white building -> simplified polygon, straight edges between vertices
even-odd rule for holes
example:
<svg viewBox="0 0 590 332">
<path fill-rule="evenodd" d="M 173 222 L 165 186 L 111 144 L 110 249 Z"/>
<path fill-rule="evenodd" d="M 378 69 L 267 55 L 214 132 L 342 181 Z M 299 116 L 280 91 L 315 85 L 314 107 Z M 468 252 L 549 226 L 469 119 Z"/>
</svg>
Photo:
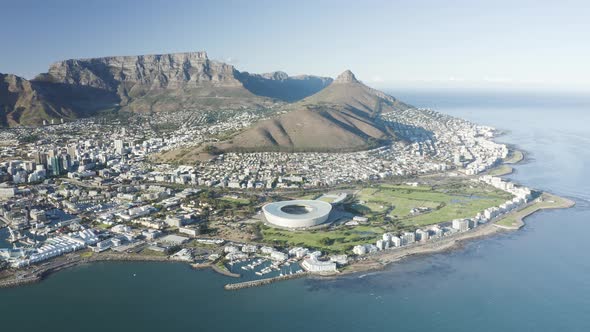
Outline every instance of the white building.
<svg viewBox="0 0 590 332">
<path fill-rule="evenodd" d="M 415 237 L 417 241 L 425 242 L 426 241 L 429 239 L 429 234 L 427 231 L 420 229 L 419 229 L 415 231 L 416 236 L 417 237 Z"/>
<path fill-rule="evenodd" d="M 353 247 L 353 253 L 356 255 L 360 255 L 358 256 L 365 255 L 367 253 L 367 249 L 365 245 L 357 245 Z"/>
<path fill-rule="evenodd" d="M 452 221 L 452 228 L 462 232 L 469 230 L 469 220 L 467 219 L 456 219 Z"/>
<path fill-rule="evenodd" d="M 403 245 L 407 245 L 411 244 L 415 242 L 415 234 L 412 232 L 405 232 L 401 237 L 401 244 Z"/>
<path fill-rule="evenodd" d="M 288 255 L 282 252 L 277 251 L 273 251 L 270 255 L 270 257 L 272 260 L 279 261 L 284 261 L 288 259 Z"/>
<path fill-rule="evenodd" d="M 312 257 L 309 258 L 304 260 L 301 265 L 304 269 L 310 272 L 333 272 L 337 271 L 336 268 L 336 263 L 332 261 L 320 261 L 316 258 L 312 256 Z"/>
</svg>

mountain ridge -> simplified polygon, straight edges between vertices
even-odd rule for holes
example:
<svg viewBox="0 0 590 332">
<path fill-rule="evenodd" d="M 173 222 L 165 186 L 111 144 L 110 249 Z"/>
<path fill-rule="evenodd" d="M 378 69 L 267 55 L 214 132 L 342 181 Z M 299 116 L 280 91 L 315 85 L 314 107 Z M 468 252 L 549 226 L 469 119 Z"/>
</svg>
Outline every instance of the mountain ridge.
<svg viewBox="0 0 590 332">
<path fill-rule="evenodd" d="M 392 128 L 379 118 L 381 114 L 406 109 L 412 107 L 384 93 L 369 87 L 358 80 L 350 70 L 346 70 L 329 85 L 316 93 L 297 102 L 283 106 L 284 112 L 274 117 L 257 123 L 228 140 L 186 152 L 186 156 L 195 156 L 202 152 L 213 151 L 217 153 L 232 152 L 271 152 L 275 151 L 292 152 L 347 152 L 368 149 L 380 146 L 396 138 Z"/>
<path fill-rule="evenodd" d="M 6 84 L 0 89 L 0 103 L 4 120 L 0 119 L 0 126 L 39 125 L 45 120 L 58 119 L 70 120 L 96 114 L 99 108 L 118 106 L 124 111 L 141 112 L 153 112 L 183 110 L 212 110 L 216 109 L 271 108 L 302 99 L 319 91 L 332 82 L 331 78 L 308 75 L 290 76 L 280 71 L 263 74 L 252 74 L 238 71 L 233 65 L 209 59 L 205 51 L 129 56 L 113 56 L 64 60 L 53 63 L 46 73 L 39 74 L 33 80 L 19 79 L 32 87 L 21 91 L 21 100 L 31 99 L 29 103 L 20 102 L 17 106 L 12 100 Z M 34 91 L 37 98 L 33 104 L 32 96 Z M 91 100 L 95 101 L 97 105 L 91 105 Z"/>
<path fill-rule="evenodd" d="M 130 112 L 209 111 L 221 109 L 254 109 L 271 108 L 282 112 L 270 119 L 262 121 L 235 135 L 233 139 L 216 144 L 214 148 L 223 151 L 352 151 L 375 147 L 395 138 L 391 129 L 379 119 L 380 114 L 410 107 L 383 92 L 371 88 L 360 82 L 349 69 L 334 78 L 309 75 L 290 76 L 282 71 L 258 74 L 238 70 L 232 65 L 209 59 L 206 52 L 185 52 L 180 53 L 128 56 L 115 56 L 64 60 L 53 63 L 47 71 L 30 80 L 10 75 L 0 75 L 0 126 L 38 125 L 56 119 L 72 120 L 97 114 L 100 110 L 116 107 Z"/>
</svg>

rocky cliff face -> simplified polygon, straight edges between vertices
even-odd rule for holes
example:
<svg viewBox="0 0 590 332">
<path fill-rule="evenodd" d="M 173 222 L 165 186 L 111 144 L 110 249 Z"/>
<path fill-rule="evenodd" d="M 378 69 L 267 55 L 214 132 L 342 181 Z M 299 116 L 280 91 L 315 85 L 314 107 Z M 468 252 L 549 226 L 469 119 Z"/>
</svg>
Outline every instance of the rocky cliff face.
<svg viewBox="0 0 590 332">
<path fill-rule="evenodd" d="M 231 65 L 209 59 L 204 51 L 170 54 L 109 57 L 65 60 L 53 64 L 47 72 L 30 81 L 11 75 L 2 75 L 0 85 L 0 126 L 25 124 L 38 125 L 47 120 L 63 118 L 67 120 L 92 115 L 107 108 L 120 107 L 124 110 L 137 112 L 190 111 L 194 110 L 203 111 L 219 109 L 266 108 L 296 102 L 336 85 L 348 86 L 340 83 L 360 84 L 350 71 L 345 72 L 332 84 L 332 78 L 303 75 L 292 77 L 281 71 L 264 74 L 253 74 L 238 71 Z M 346 96 L 349 91 L 341 91 Z"/>
<path fill-rule="evenodd" d="M 338 84 L 355 83 L 359 83 L 359 82 L 356 78 L 356 76 L 349 70 L 347 70 L 342 73 L 334 80 L 334 84 Z"/>
<path fill-rule="evenodd" d="M 60 108 L 47 101 L 41 91 L 29 81 L 23 78 L 13 75 L 0 74 L 0 126 L 14 126 L 23 123 L 33 123 L 38 124 L 45 120 L 49 120 L 52 118 L 68 118 L 72 115 L 69 110 Z"/>
<path fill-rule="evenodd" d="M 119 99 L 119 104 L 129 111 L 160 111 L 220 108 L 267 107 L 277 102 L 298 100 L 315 93 L 329 84 L 332 79 L 310 76 L 289 77 L 286 73 L 280 72 L 259 75 L 239 72 L 231 65 L 209 59 L 204 51 L 156 55 L 121 56 L 60 61 L 52 65 L 47 73 L 38 76 L 35 81 L 56 84 L 88 87 L 111 93 L 111 96 Z"/>
<path fill-rule="evenodd" d="M 144 95 L 151 90 L 197 88 L 203 86 L 219 86 L 238 87 L 242 84 L 236 79 L 237 71 L 230 65 L 215 61 L 209 60 L 205 52 L 191 52 L 159 55 L 121 56 L 99 58 L 67 60 L 58 62 L 52 65 L 47 73 L 38 76 L 35 80 L 57 83 L 86 86 L 102 89 L 116 93 L 124 104 L 137 97 Z"/>
</svg>

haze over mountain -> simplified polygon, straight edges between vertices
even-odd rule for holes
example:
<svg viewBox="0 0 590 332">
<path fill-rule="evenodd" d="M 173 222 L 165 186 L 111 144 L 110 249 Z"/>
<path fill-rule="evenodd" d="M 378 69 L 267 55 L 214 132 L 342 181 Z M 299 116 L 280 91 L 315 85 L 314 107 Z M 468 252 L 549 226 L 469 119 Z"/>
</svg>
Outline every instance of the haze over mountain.
<svg viewBox="0 0 590 332">
<path fill-rule="evenodd" d="M 241 73 L 239 78 L 246 88 L 257 95 L 280 99 L 287 102 L 291 102 L 299 100 L 315 93 L 321 90 L 327 86 L 333 81 L 332 78 L 308 75 L 290 76 L 283 72 L 279 71 L 271 73 L 259 74 Z"/>
<path fill-rule="evenodd" d="M 43 93 L 36 94 L 38 101 L 33 104 L 21 102 L 17 106 L 13 101 L 14 97 L 6 97 L 10 92 L 6 84 L 0 87 L 0 103 L 4 114 L 10 114 L 10 118 L 3 121 L 4 125 L 40 125 L 43 119 L 60 118 L 71 119 L 95 114 L 98 109 L 119 106 L 126 111 L 149 112 L 184 110 L 200 110 L 254 108 L 265 108 L 304 98 L 318 91 L 331 82 L 330 78 L 307 76 L 290 77 L 284 73 L 276 73 L 258 75 L 238 71 L 231 65 L 209 59 L 204 51 L 159 55 L 120 56 L 97 58 L 65 60 L 53 64 L 46 73 L 38 75 L 34 80 L 28 81 L 21 78 L 18 79 L 33 88 L 19 92 L 23 100 L 27 100 L 29 91 L 43 89 Z M 95 103 L 91 104 L 83 102 L 91 96 Z M 17 116 L 23 114 L 31 116 Z"/>
</svg>

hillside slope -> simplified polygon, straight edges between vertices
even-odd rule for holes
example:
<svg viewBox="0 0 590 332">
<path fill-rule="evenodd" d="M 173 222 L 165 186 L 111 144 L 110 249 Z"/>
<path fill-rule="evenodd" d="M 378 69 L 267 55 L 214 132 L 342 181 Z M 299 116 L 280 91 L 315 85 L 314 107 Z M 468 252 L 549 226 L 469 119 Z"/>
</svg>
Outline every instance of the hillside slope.
<svg viewBox="0 0 590 332">
<path fill-rule="evenodd" d="M 48 91 L 23 78 L 13 75 L 0 74 L 0 126 L 7 126 L 12 127 L 20 125 L 40 125 L 45 120 L 49 121 L 52 119 L 70 119 L 74 117 L 72 110 L 68 107 L 64 107 L 50 99 Z"/>
<path fill-rule="evenodd" d="M 357 80 L 350 71 L 345 71 L 327 87 L 319 92 L 296 103 L 285 106 L 287 112 L 274 118 L 260 122 L 229 140 L 216 145 L 216 148 L 222 151 L 326 151 L 330 152 L 359 150 L 375 147 L 394 138 L 393 131 L 378 117 L 382 113 L 405 109 L 409 106 L 381 92 L 368 87 Z"/>
</svg>

